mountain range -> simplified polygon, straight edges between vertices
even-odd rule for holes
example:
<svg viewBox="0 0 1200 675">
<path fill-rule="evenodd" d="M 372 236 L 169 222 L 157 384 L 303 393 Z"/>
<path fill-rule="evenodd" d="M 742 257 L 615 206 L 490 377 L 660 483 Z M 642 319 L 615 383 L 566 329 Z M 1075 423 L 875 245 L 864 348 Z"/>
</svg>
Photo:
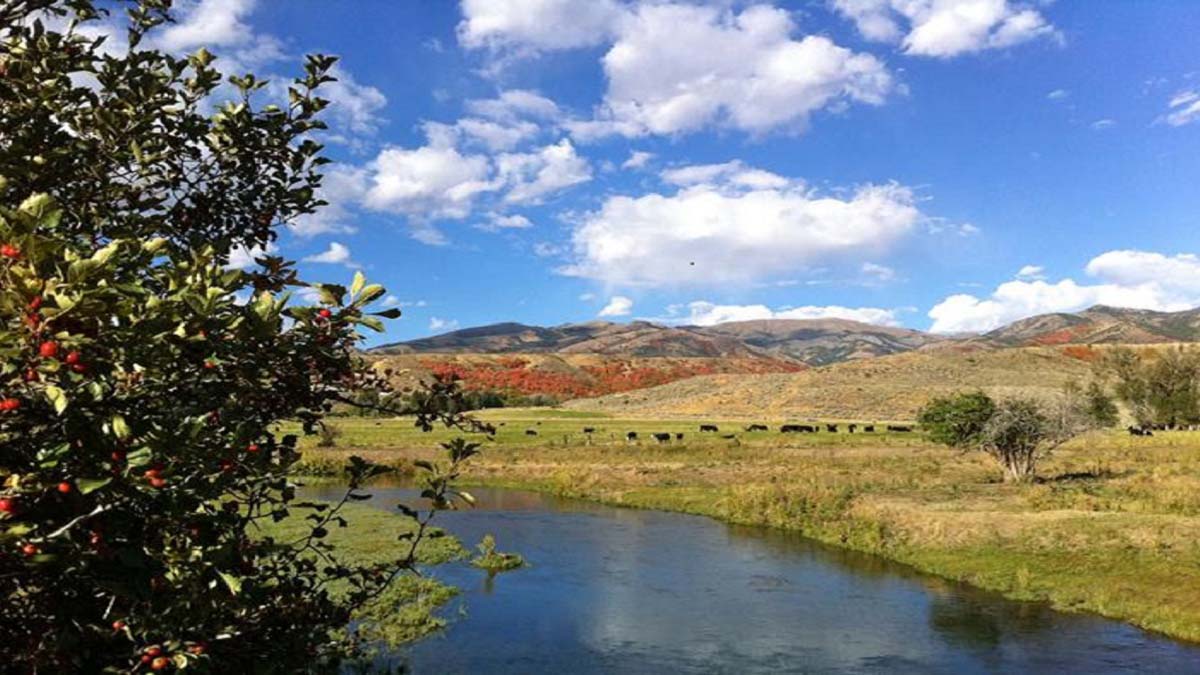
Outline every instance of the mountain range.
<svg viewBox="0 0 1200 675">
<path fill-rule="evenodd" d="M 948 337 L 905 328 L 881 326 L 841 319 L 739 321 L 707 326 L 667 326 L 639 320 L 624 324 L 599 321 L 543 327 L 514 323 L 503 323 L 459 330 L 426 338 L 380 346 L 371 351 L 377 354 L 591 354 L 632 357 L 769 359 L 810 366 L 819 366 L 912 351 L 956 347 L 975 349 L 1072 344 L 1145 344 L 1200 341 L 1200 309 L 1171 312 L 1118 308 L 1098 305 L 1077 313 L 1056 313 L 1030 317 L 980 335 Z"/>
</svg>

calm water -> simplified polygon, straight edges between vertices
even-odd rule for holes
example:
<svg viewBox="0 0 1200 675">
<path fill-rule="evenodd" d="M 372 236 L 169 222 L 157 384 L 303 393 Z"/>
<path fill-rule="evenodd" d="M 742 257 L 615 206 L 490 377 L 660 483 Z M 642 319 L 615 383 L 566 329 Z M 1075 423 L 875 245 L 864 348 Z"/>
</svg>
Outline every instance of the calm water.
<svg viewBox="0 0 1200 675">
<path fill-rule="evenodd" d="M 726 525 L 706 518 L 659 512 L 619 509 L 522 492 L 474 489 L 480 503 L 476 510 L 438 516 L 441 525 L 471 546 L 487 533 L 495 534 L 500 550 L 521 552 L 532 566 L 489 579 L 485 573 L 463 565 L 438 569 L 437 574 L 464 591 L 449 613 L 451 628 L 397 655 L 416 673 L 1028 673 L 1200 673 L 1200 646 L 1181 644 L 1114 621 L 1055 612 L 1037 604 L 1018 603 L 920 574 L 877 558 L 841 551 L 779 531 Z M 373 504 L 384 507 L 413 495 L 404 489 L 375 488 Z"/>
</svg>

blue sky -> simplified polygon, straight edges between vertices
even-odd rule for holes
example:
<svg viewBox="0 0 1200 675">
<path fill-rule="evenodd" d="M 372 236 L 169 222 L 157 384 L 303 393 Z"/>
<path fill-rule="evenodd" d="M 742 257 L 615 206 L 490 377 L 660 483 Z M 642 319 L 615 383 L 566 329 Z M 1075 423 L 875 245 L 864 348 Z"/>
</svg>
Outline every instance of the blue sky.
<svg viewBox="0 0 1200 675">
<path fill-rule="evenodd" d="M 337 281 L 359 266 L 406 310 L 378 343 L 499 321 L 551 324 L 596 319 L 705 323 L 745 318 L 839 316 L 946 332 L 984 330 L 1037 312 L 1074 310 L 1098 303 L 1171 310 L 1200 305 L 1200 82 L 1200 9 L 1192 0 L 1018 2 L 1010 0 L 843 0 L 757 3 L 732 0 L 489 0 L 332 3 L 205 0 L 187 4 L 166 45 L 183 50 L 205 43 L 228 63 L 279 77 L 290 73 L 302 53 L 317 51 L 339 55 L 342 81 L 332 97 L 328 154 L 339 161 L 328 183 L 329 213 L 298 224 L 278 242 L 280 253 L 300 260 L 308 278 Z"/>
</svg>

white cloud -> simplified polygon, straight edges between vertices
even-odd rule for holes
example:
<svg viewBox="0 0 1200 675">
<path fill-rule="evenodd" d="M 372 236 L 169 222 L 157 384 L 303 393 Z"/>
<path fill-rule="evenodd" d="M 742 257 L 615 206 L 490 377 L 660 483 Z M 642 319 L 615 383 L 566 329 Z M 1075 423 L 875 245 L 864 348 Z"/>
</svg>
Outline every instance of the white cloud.
<svg viewBox="0 0 1200 675">
<path fill-rule="evenodd" d="M 867 307 L 861 308 L 852 308 L 840 306 L 807 306 L 776 310 L 760 304 L 750 305 L 720 305 L 704 301 L 695 301 L 687 304 L 688 313 L 685 317 L 670 320 L 674 323 L 686 323 L 690 325 L 706 326 L 735 321 L 775 319 L 844 319 L 885 326 L 899 326 L 894 310 Z"/>
<path fill-rule="evenodd" d="M 722 182 L 741 187 L 766 189 L 786 187 L 789 183 L 788 179 L 773 173 L 745 166 L 739 159 L 721 164 L 690 165 L 662 171 L 661 177 L 665 182 L 679 186 L 689 186 Z"/>
<path fill-rule="evenodd" d="M 487 157 L 480 155 L 463 155 L 453 144 L 453 136 L 444 125 L 426 125 L 429 142 L 424 146 L 412 149 L 394 146 L 383 149 L 368 166 L 370 184 L 364 195 L 364 204 L 371 209 L 406 215 L 424 221 L 436 218 L 463 218 L 469 214 L 477 196 L 496 187 L 490 180 L 490 165 Z"/>
<path fill-rule="evenodd" d="M 1182 126 L 1200 120 L 1200 92 L 1193 90 L 1187 90 L 1176 93 L 1168 103 L 1169 112 L 1162 119 L 1171 126 Z"/>
<path fill-rule="evenodd" d="M 712 124 L 760 134 L 779 129 L 802 131 L 813 113 L 823 109 L 839 109 L 852 102 L 879 105 L 896 88 L 892 76 L 881 62 L 867 53 L 856 53 L 835 44 L 828 37 L 812 35 L 792 40 L 796 27 L 788 11 L 763 5 L 750 6 L 739 13 L 717 6 L 662 2 L 639 4 L 616 22 L 616 38 L 602 60 L 609 85 L 595 119 L 566 125 L 581 141 L 612 134 L 635 136 L 650 134 L 672 135 L 697 131 Z"/>
<path fill-rule="evenodd" d="M 671 194 L 609 197 L 598 210 L 581 216 L 572 236 L 573 258 L 561 273 L 619 284 L 648 286 L 703 285 L 764 281 L 838 257 L 863 259 L 881 252 L 924 219 L 909 188 L 895 184 L 861 186 L 842 197 L 817 194 L 796 179 L 777 187 L 750 187 L 728 176 L 724 183 L 691 185 Z"/>
<path fill-rule="evenodd" d="M 540 50 L 555 50 L 599 45 L 607 39 L 621 13 L 621 7 L 612 0 L 462 0 L 461 8 L 464 19 L 458 25 L 457 32 L 460 43 L 471 48 L 487 47 L 492 49 L 509 48 Z"/>
<path fill-rule="evenodd" d="M 1070 93 L 1068 90 L 1062 89 L 1055 89 L 1047 94 L 1047 98 L 1054 101 L 1060 101 L 1070 97 Z"/>
<path fill-rule="evenodd" d="M 502 123 L 486 119 L 469 117 L 458 120 L 455 126 L 460 131 L 469 139 L 480 142 L 492 151 L 510 150 L 521 143 L 534 137 L 539 133 L 540 129 L 536 124 L 526 121 L 516 121 L 509 123 Z"/>
<path fill-rule="evenodd" d="M 638 169 L 643 167 L 655 156 L 651 152 L 633 150 L 630 155 L 621 165 L 621 169 Z"/>
<path fill-rule="evenodd" d="M 880 42 L 899 43 L 906 54 L 944 58 L 985 50 L 1003 48 L 1043 37 L 1061 41 L 1063 36 L 1038 11 L 1028 4 L 1006 0 L 830 0 L 835 10 L 854 21 L 864 38 Z"/>
<path fill-rule="evenodd" d="M 599 311 L 598 316 L 605 317 L 625 316 L 631 313 L 634 303 L 630 298 L 618 295 L 611 298 L 607 305 Z"/>
<path fill-rule="evenodd" d="M 383 120 L 379 113 L 387 104 L 387 97 L 378 88 L 357 82 L 351 74 L 343 68 L 335 66 L 332 74 L 337 80 L 323 85 L 320 91 L 321 96 L 329 100 L 328 114 L 331 119 L 331 129 L 339 136 L 343 136 L 347 133 L 358 135 L 372 135 L 377 131 Z"/>
<path fill-rule="evenodd" d="M 588 162 L 577 154 L 572 144 L 564 138 L 559 143 L 546 146 L 533 153 L 507 153 L 496 157 L 497 179 L 507 186 L 505 201 L 511 203 L 538 203 L 546 196 L 570 186 L 590 180 L 592 175 Z"/>
<path fill-rule="evenodd" d="M 209 47 L 243 44 L 253 39 L 253 31 L 244 21 L 245 16 L 250 13 L 255 4 L 254 0 L 196 0 L 188 2 L 175 3 L 175 22 L 167 26 L 156 35 L 157 44 L 170 51 L 179 52 Z"/>
<path fill-rule="evenodd" d="M 424 300 L 408 301 L 401 300 L 398 296 L 388 294 L 381 303 L 385 307 L 398 307 L 402 308 L 409 307 L 415 307 L 419 308 L 426 307 L 428 303 Z"/>
<path fill-rule="evenodd" d="M 436 317 L 431 317 L 429 325 L 429 330 L 433 332 L 440 331 L 449 332 L 457 330 L 459 328 L 459 324 L 458 320 L 448 319 L 444 319 Z"/>
<path fill-rule="evenodd" d="M 466 109 L 475 115 L 502 122 L 511 122 L 515 120 L 529 118 L 547 120 L 556 120 L 561 114 L 556 102 L 532 90 L 511 89 L 502 91 L 493 99 L 473 99 L 466 102 Z"/>
<path fill-rule="evenodd" d="M 243 246 L 239 246 L 232 249 L 229 254 L 229 259 L 226 267 L 229 269 L 240 269 L 244 270 L 256 265 L 255 259 L 264 256 L 275 253 L 279 248 L 273 243 L 269 243 L 264 247 L 258 247 L 248 248 Z"/>
<path fill-rule="evenodd" d="M 1091 128 L 1098 131 L 1110 128 L 1117 124 L 1116 120 L 1106 118 L 1097 120 L 1090 125 Z"/>
<path fill-rule="evenodd" d="M 1191 254 L 1164 255 L 1159 253 L 1130 250 L 1108 251 L 1091 260 L 1085 268 L 1087 274 L 1099 281 L 1095 284 L 1080 284 L 1071 279 L 1050 283 L 1046 281 L 1020 279 L 1002 284 L 986 299 L 966 294 L 951 295 L 931 309 L 927 315 L 934 320 L 931 331 L 949 333 L 991 330 L 1020 319 L 1045 313 L 1078 311 L 1097 304 L 1164 311 L 1178 311 L 1200 305 L 1200 258 Z"/>
<path fill-rule="evenodd" d="M 366 194 L 368 176 L 366 170 L 346 164 L 332 164 L 326 168 L 317 197 L 328 203 L 312 214 L 302 215 L 290 223 L 292 231 L 298 236 L 309 238 L 322 234 L 339 233 L 353 233 L 357 229 L 349 222 L 353 217 L 348 207 L 359 202 Z"/>
<path fill-rule="evenodd" d="M 578 297 L 579 301 L 588 302 L 596 299 L 596 295 L 590 292 L 586 292 L 579 295 Z"/>
<path fill-rule="evenodd" d="M 529 229 L 533 224 L 529 219 L 524 216 L 515 214 L 507 215 L 496 213 L 492 213 L 488 215 L 488 220 L 475 226 L 478 229 L 490 232 L 495 232 L 507 229 Z"/>
<path fill-rule="evenodd" d="M 347 246 L 338 242 L 331 242 L 326 250 L 318 254 L 311 255 L 304 258 L 302 262 L 330 264 L 340 264 L 355 268 L 358 264 L 353 261 L 350 250 Z"/>
<path fill-rule="evenodd" d="M 1044 267 L 1036 265 L 1025 265 L 1016 273 L 1016 278 L 1024 280 L 1043 280 L 1046 278 L 1044 272 L 1045 272 Z"/>
<path fill-rule="evenodd" d="M 864 262 L 861 268 L 862 273 L 868 277 L 871 282 L 876 283 L 885 283 L 895 280 L 896 276 L 895 270 L 886 266 L 870 262 Z"/>
</svg>

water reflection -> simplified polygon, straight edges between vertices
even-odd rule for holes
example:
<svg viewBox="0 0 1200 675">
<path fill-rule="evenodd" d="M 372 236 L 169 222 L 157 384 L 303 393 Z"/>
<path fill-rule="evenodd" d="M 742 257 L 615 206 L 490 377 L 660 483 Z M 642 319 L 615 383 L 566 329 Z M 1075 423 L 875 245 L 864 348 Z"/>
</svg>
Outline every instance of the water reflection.
<svg viewBox="0 0 1200 675">
<path fill-rule="evenodd" d="M 484 489 L 472 491 L 481 503 L 476 511 L 439 515 L 440 524 L 470 545 L 491 532 L 502 549 L 519 552 L 530 562 L 529 568 L 493 577 L 466 565 L 441 569 L 436 573 L 464 590 L 460 606 L 450 609 L 451 626 L 444 634 L 413 646 L 403 657 L 414 672 L 555 673 L 682 673 L 831 672 L 869 673 L 1112 672 L 1200 672 L 1200 649 L 1150 635 L 1123 624 L 1088 616 L 1060 614 L 1037 604 L 1018 603 L 930 577 L 882 559 L 820 545 L 790 533 L 722 524 L 705 518 L 659 512 L 618 509 L 527 493 Z M 375 489 L 380 507 L 412 496 L 404 489 Z"/>
</svg>

